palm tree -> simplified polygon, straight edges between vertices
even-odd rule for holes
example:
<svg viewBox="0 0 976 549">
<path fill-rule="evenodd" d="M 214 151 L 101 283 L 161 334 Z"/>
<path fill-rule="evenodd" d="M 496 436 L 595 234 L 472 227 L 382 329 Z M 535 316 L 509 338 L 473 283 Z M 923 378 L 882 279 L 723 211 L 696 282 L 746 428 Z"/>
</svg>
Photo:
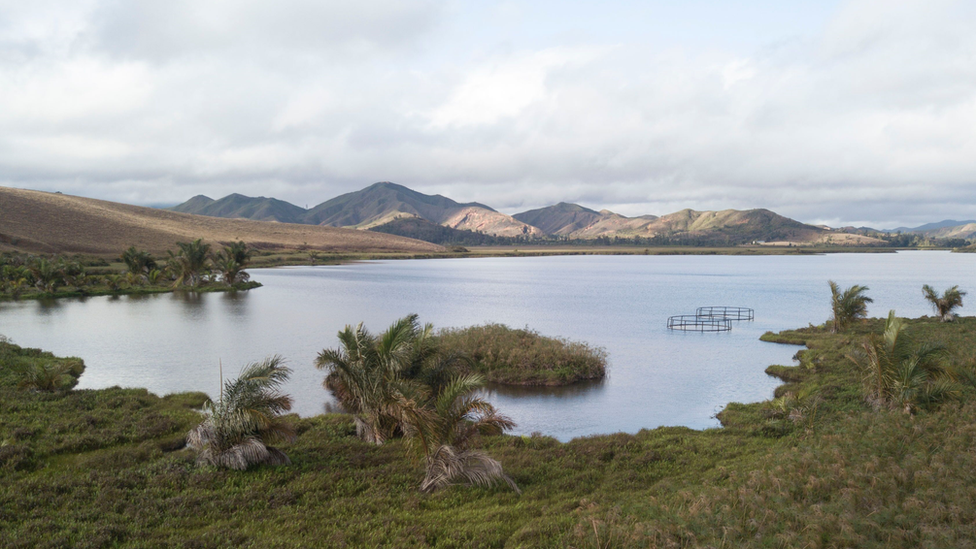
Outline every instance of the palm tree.
<svg viewBox="0 0 976 549">
<path fill-rule="evenodd" d="M 934 307 L 942 322 L 950 322 L 954 320 L 953 308 L 962 307 L 962 299 L 966 292 L 959 290 L 957 285 L 947 289 L 941 296 L 929 285 L 923 285 L 922 290 L 924 296 Z"/>
<path fill-rule="evenodd" d="M 323 385 L 337 398 L 344 409 L 353 415 L 358 436 L 369 443 L 381 444 L 386 440 L 402 434 L 405 417 L 410 414 L 423 414 L 419 404 L 426 396 L 422 385 L 402 376 L 401 372 L 411 365 L 419 329 L 416 315 L 410 315 L 397 321 L 379 337 L 373 336 L 361 323 L 354 329 L 348 325 L 338 334 L 341 348 L 323 350 L 316 359 L 316 367 L 327 372 Z"/>
<path fill-rule="evenodd" d="M 456 375 L 457 365 L 462 356 L 442 353 L 438 347 L 430 324 L 421 327 L 413 313 L 397 321 L 381 336 L 373 336 L 360 324 L 354 329 L 348 325 L 339 334 L 341 348 L 321 351 L 315 365 L 328 372 L 324 384 L 354 418 L 357 435 L 365 441 L 379 445 L 391 438 L 405 435 L 424 457 L 427 471 L 420 490 L 428 492 L 459 482 L 486 486 L 502 480 L 518 492 L 515 482 L 504 473 L 500 463 L 470 446 L 479 436 L 501 434 L 515 425 L 510 419 L 499 414 L 492 405 L 474 394 L 485 383 L 481 375 Z"/>
<path fill-rule="evenodd" d="M 215 258 L 214 263 L 225 283 L 231 285 L 247 282 L 250 278 L 249 274 L 244 271 L 251 257 L 251 252 L 243 241 L 237 241 L 225 246 L 223 251 L 219 252 Z"/>
<path fill-rule="evenodd" d="M 471 443 L 481 435 L 499 435 L 515 426 L 514 422 L 506 416 L 500 415 L 492 405 L 474 393 L 484 385 L 484 379 L 479 373 L 455 376 L 432 400 L 434 415 L 419 415 L 408 418 L 408 432 L 415 444 L 423 453 L 426 466 L 426 473 L 420 487 L 422 492 L 430 492 L 457 483 L 485 486 L 491 486 L 500 480 L 517 492 L 521 493 L 514 481 L 505 474 L 500 463 L 481 451 L 470 449 Z"/>
<path fill-rule="evenodd" d="M 847 330 L 854 321 L 866 317 L 867 311 L 867 304 L 874 301 L 863 293 L 869 289 L 865 286 L 855 285 L 841 292 L 838 285 L 833 281 L 829 281 L 832 297 L 832 314 L 833 314 L 831 331 L 835 333 Z"/>
<path fill-rule="evenodd" d="M 157 268 L 157 263 L 150 253 L 144 250 L 138 250 L 135 246 L 131 246 L 121 254 L 121 259 L 125 264 L 129 273 L 140 276 L 143 276 L 152 270 Z"/>
<path fill-rule="evenodd" d="M 184 286 L 195 287 L 202 281 L 202 277 L 207 269 L 207 264 L 210 258 L 210 244 L 204 244 L 200 238 L 190 242 L 177 242 L 180 251 L 175 254 L 169 250 L 169 265 L 175 276 L 174 287 Z"/>
<path fill-rule="evenodd" d="M 188 433 L 187 446 L 198 451 L 197 464 L 206 464 L 240 470 L 256 464 L 275 465 L 290 465 L 290 459 L 280 450 L 268 444 L 294 440 L 295 434 L 293 427 L 282 419 L 281 413 L 291 409 L 292 397 L 278 393 L 278 389 L 289 377 L 291 370 L 284 366 L 281 357 L 274 356 L 245 366 L 237 379 L 223 384 L 220 400 L 216 401 L 208 400 L 204 406 L 209 415 L 205 421 Z"/>
<path fill-rule="evenodd" d="M 57 264 L 44 258 L 40 258 L 32 262 L 29 267 L 35 281 L 35 286 L 40 290 L 50 293 L 55 292 L 58 287 L 62 285 L 64 281 L 61 273 L 58 268 Z"/>
<path fill-rule="evenodd" d="M 865 375 L 864 381 L 868 401 L 877 407 L 885 406 L 911 413 L 920 405 L 942 401 L 957 396 L 959 392 L 958 387 L 942 365 L 947 354 L 944 346 L 936 344 L 915 344 L 903 332 L 905 324 L 891 310 L 886 321 L 883 334 L 879 337 L 873 334 L 863 341 L 860 348 L 848 355 L 851 360 L 863 368 Z"/>
</svg>

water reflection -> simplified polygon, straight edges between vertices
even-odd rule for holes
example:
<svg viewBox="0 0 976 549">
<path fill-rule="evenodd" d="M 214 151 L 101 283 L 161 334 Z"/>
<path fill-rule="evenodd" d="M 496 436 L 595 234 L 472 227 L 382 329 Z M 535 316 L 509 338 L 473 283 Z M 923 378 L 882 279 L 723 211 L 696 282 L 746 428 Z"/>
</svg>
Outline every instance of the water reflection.
<svg viewBox="0 0 976 549">
<path fill-rule="evenodd" d="M 203 305 L 205 293 L 201 292 L 187 291 L 176 291 L 170 294 L 173 301 L 176 301 L 197 308 Z"/>
<path fill-rule="evenodd" d="M 37 307 L 37 311 L 42 315 L 51 315 L 56 314 L 61 310 L 62 310 L 65 304 L 64 300 L 56 299 L 36 299 Z"/>
<path fill-rule="evenodd" d="M 527 386 L 500 384 L 495 383 L 489 384 L 483 392 L 490 397 L 495 395 L 513 398 L 522 397 L 546 397 L 556 400 L 578 398 L 584 396 L 596 396 L 602 394 L 607 388 L 606 380 L 587 380 L 578 382 L 565 386 Z"/>
<path fill-rule="evenodd" d="M 235 291 L 222 293 L 220 297 L 224 312 L 234 317 L 244 318 L 248 313 L 248 292 L 239 292 Z"/>
</svg>

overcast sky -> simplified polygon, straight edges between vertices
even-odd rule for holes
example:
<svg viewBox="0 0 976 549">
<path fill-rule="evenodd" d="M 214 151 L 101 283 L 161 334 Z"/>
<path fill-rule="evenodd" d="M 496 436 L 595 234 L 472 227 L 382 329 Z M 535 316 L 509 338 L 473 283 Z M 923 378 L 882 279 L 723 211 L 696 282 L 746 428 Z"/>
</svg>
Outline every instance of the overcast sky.
<svg viewBox="0 0 976 549">
<path fill-rule="evenodd" d="M 804 222 L 887 227 L 976 217 L 976 5 L 973 0 L 852 0 L 658 1 L 327 0 L 0 0 L 0 185 L 47 190 L 144 205 L 177 204 L 197 194 L 272 196 L 306 207 L 384 179 L 463 201 L 479 201 L 509 214 L 565 200 L 629 215 L 667 213 L 681 209 L 768 208 Z"/>
</svg>

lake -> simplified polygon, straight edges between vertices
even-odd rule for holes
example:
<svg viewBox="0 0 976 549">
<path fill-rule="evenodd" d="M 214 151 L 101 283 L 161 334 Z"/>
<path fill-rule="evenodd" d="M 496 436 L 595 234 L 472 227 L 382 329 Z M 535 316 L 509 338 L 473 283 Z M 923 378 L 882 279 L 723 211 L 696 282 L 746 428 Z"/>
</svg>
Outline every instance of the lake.
<svg viewBox="0 0 976 549">
<path fill-rule="evenodd" d="M 249 270 L 264 287 L 244 293 L 170 294 L 13 302 L 0 302 L 0 332 L 17 344 L 83 358 L 87 366 L 78 388 L 145 387 L 158 394 L 192 390 L 218 394 L 220 362 L 226 377 L 234 377 L 244 363 L 280 353 L 295 371 L 285 390 L 295 398 L 295 411 L 304 416 L 321 413 L 332 400 L 321 386 L 323 374 L 312 366 L 318 351 L 338 346 L 336 333 L 346 325 L 362 322 L 375 334 L 410 312 L 438 327 L 457 327 L 496 322 L 605 347 L 610 357 L 610 373 L 606 381 L 553 389 L 494 387 L 486 393 L 495 406 L 518 423 L 517 433 L 539 432 L 565 440 L 579 436 L 675 425 L 702 428 L 719 426 L 713 416 L 730 401 L 747 402 L 770 398 L 778 382 L 763 373 L 769 364 L 791 364 L 798 347 L 759 342 L 761 333 L 823 323 L 830 316 L 828 280 L 869 286 L 871 316 L 885 316 L 890 308 L 909 318 L 932 313 L 919 288 L 928 283 L 940 291 L 954 284 L 972 290 L 976 255 L 915 251 L 892 254 L 836 254 L 812 256 L 583 256 L 375 261 L 343 265 Z M 665 325 L 669 315 L 693 314 L 698 306 L 739 305 L 755 309 L 755 321 L 734 323 L 730 333 L 669 332 Z"/>
</svg>

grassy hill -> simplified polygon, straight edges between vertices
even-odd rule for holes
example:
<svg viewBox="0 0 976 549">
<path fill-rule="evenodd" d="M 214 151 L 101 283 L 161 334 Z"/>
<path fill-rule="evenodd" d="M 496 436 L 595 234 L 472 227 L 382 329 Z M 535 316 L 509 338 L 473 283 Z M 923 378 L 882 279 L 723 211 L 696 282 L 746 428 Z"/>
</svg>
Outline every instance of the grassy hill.
<svg viewBox="0 0 976 549">
<path fill-rule="evenodd" d="M 0 252 L 13 250 L 52 253 L 79 253 L 116 256 L 123 250 L 133 245 L 157 254 L 175 248 L 175 242 L 202 238 L 206 241 L 223 243 L 241 240 L 258 249 L 309 249 L 340 252 L 395 252 L 422 253 L 442 251 L 440 246 L 387 234 L 326 227 L 200 216 L 60 194 L 0 187 Z"/>
</svg>

